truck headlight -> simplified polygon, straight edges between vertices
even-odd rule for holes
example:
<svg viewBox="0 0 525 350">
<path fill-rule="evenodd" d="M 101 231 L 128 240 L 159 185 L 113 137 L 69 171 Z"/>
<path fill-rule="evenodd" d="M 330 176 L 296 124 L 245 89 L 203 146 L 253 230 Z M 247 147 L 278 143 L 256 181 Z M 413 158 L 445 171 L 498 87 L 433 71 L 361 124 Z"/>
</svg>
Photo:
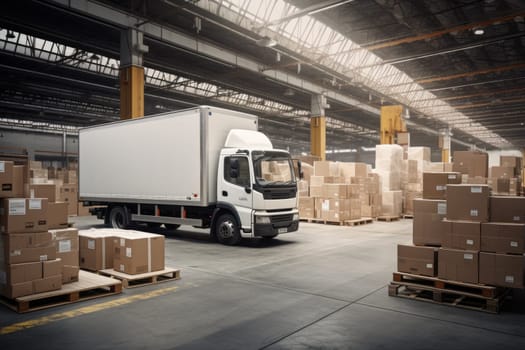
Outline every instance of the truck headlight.
<svg viewBox="0 0 525 350">
<path fill-rule="evenodd" d="M 256 223 L 261 224 L 271 224 L 271 220 L 269 216 L 256 216 Z"/>
<path fill-rule="evenodd" d="M 297 213 L 293 215 L 293 219 L 291 220 L 295 221 L 299 221 L 300 217 L 299 219 L 299 214 Z"/>
</svg>

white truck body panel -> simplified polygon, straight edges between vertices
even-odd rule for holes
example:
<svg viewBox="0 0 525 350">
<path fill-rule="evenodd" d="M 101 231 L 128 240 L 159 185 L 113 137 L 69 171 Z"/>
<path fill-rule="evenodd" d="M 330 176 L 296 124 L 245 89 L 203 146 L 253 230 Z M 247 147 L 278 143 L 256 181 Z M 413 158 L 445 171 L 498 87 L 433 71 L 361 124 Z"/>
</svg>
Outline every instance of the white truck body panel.
<svg viewBox="0 0 525 350">
<path fill-rule="evenodd" d="M 166 113 L 145 118 L 123 121 L 81 129 L 79 133 L 79 196 L 81 200 L 141 203 L 170 204 L 205 206 L 216 202 L 217 171 L 220 152 L 231 129 L 258 130 L 257 116 L 206 106 L 186 110 Z"/>
</svg>

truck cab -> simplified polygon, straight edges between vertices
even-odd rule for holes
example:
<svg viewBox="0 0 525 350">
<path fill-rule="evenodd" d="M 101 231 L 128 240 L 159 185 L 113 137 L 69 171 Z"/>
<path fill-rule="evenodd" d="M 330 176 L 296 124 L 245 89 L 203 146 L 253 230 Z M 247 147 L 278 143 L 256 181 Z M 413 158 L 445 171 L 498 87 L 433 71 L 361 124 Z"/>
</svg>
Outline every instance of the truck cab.
<svg viewBox="0 0 525 350">
<path fill-rule="evenodd" d="M 255 131 L 241 130 L 231 130 L 221 152 L 218 166 L 217 187 L 217 207 L 223 208 L 224 212 L 236 213 L 234 218 L 218 218 L 215 224 L 215 236 L 221 243 L 234 244 L 242 237 L 259 237 L 272 238 L 280 234 L 297 231 L 299 223 L 299 216 L 297 208 L 297 185 L 292 161 L 287 151 L 273 149 L 271 142 L 264 134 Z"/>
</svg>

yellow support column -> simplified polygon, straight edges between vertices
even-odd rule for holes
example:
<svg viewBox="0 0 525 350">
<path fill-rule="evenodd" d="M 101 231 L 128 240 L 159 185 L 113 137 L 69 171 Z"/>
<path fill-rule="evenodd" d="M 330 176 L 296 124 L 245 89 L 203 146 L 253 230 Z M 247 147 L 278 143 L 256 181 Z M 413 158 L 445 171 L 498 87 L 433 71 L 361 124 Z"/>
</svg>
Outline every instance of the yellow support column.
<svg viewBox="0 0 525 350">
<path fill-rule="evenodd" d="M 400 105 L 395 105 L 391 106 L 381 106 L 380 133 L 380 144 L 394 144 L 395 142 L 396 132 L 406 132 L 406 127 L 404 122 L 402 118 L 403 107 Z"/>
<path fill-rule="evenodd" d="M 321 160 L 326 160 L 326 121 L 324 116 L 319 116 L 317 117 L 312 117 L 310 123 L 311 138 L 310 136 L 311 144 L 311 155 L 317 156 L 321 158 Z"/>
<path fill-rule="evenodd" d="M 127 119 L 140 118 L 144 116 L 144 68 L 139 66 L 131 66 L 120 69 L 120 115 L 121 119 Z"/>
</svg>

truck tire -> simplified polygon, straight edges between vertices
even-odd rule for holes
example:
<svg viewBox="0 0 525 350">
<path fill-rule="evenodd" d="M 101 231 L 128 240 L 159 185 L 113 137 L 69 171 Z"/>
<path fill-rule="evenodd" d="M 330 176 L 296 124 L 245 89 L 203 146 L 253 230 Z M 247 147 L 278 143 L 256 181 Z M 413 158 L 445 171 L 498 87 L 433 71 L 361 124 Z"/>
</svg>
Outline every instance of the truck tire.
<svg viewBox="0 0 525 350">
<path fill-rule="evenodd" d="M 218 219 L 215 226 L 215 236 L 218 241 L 222 244 L 227 245 L 237 245 L 241 240 L 240 228 L 234 216 L 230 214 L 222 214 Z"/>
<path fill-rule="evenodd" d="M 179 224 L 164 224 L 164 225 L 166 229 L 175 231 L 176 230 L 182 225 Z"/>
<path fill-rule="evenodd" d="M 119 206 L 114 206 L 110 208 L 109 219 L 109 226 L 113 228 L 124 229 L 125 229 L 129 226 L 130 222 L 127 210 L 126 211 L 125 207 Z"/>
</svg>

